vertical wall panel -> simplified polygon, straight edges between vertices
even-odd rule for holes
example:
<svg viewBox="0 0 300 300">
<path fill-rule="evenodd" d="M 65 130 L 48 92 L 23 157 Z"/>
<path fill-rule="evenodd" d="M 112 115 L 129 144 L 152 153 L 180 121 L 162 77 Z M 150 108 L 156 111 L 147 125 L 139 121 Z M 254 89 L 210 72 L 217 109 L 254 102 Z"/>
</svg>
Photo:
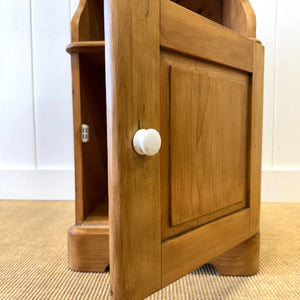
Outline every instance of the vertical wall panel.
<svg viewBox="0 0 300 300">
<path fill-rule="evenodd" d="M 276 119 L 274 151 L 274 161 L 276 169 L 300 169 L 300 85 L 298 81 L 300 77 L 300 19 L 299 15 L 300 7 L 300 2 L 293 0 L 278 0 L 278 28 L 277 26 L 278 35 L 277 89 L 276 114 Z"/>
<path fill-rule="evenodd" d="M 300 77 L 300 19 L 299 15 L 300 7 L 300 2 L 291 0 L 278 0 L 278 13 L 277 17 L 278 45 L 277 78 L 276 119 L 274 147 L 274 163 L 276 169 L 300 169 L 300 85 L 298 81 Z"/>
<path fill-rule="evenodd" d="M 46 0 L 32 0 L 32 20 L 33 42 L 34 72 L 34 79 L 36 106 L 37 146 L 37 163 L 39 169 L 64 169 L 73 168 L 73 150 L 72 111 L 70 58 L 65 49 L 70 39 L 70 27 L 69 25 L 70 9 L 68 1 L 55 0 L 50 1 Z"/>
<path fill-rule="evenodd" d="M 0 82 L 1 90 L 0 103 L 1 107 L 0 112 L 0 122 L 1 126 L 0 135 L 0 169 L 17 169 L 35 168 L 34 122 L 33 113 L 32 76 L 31 45 L 30 18 L 30 1 L 20 0 L 18 1 L 0 1 L 0 34 L 1 38 L 0 57 Z"/>
<path fill-rule="evenodd" d="M 262 41 L 262 42 L 265 47 L 265 70 L 264 93 L 264 104 L 263 127 L 263 144 L 262 165 L 263 169 L 272 169 L 273 165 L 273 147 L 274 113 L 275 76 L 276 46 L 276 12 L 277 0 L 250 0 L 257 18 L 257 38 Z"/>
</svg>

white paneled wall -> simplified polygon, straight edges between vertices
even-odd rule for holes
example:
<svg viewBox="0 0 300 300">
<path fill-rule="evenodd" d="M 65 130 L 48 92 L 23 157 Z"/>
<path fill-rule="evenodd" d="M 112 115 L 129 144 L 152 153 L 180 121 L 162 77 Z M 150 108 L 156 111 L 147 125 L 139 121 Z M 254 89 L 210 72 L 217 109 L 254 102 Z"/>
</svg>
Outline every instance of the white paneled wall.
<svg viewBox="0 0 300 300">
<path fill-rule="evenodd" d="M 72 145 L 73 135 L 72 130 L 71 87 L 70 58 L 65 50 L 67 44 L 70 38 L 70 5 L 68 1 L 54 0 L 50 1 L 46 0 L 31 0 L 32 24 L 33 73 L 35 108 L 36 138 L 37 166 L 38 169 L 64 169 L 73 168 L 73 154 Z"/>
<path fill-rule="evenodd" d="M 23 1 L 0 1 L 0 34 L 1 38 L 0 57 L 0 81 L 1 91 L 0 102 L 1 106 L 0 113 L 1 126 L 0 135 L 0 169 L 26 169 L 35 167 L 35 136 L 34 113 L 33 90 L 32 65 L 31 28 L 31 14 L 29 1 Z"/>
<path fill-rule="evenodd" d="M 265 75 L 263 139 L 263 163 L 262 186 L 262 201 L 300 201 L 300 85 L 297 81 L 300 76 L 300 18 L 298 13 L 300 10 L 300 2 L 295 0 L 251 0 L 251 3 L 256 13 L 257 19 L 257 37 L 262 40 L 265 47 Z"/>
<path fill-rule="evenodd" d="M 78 1 L 58 0 L 12 0 L 10 1 L 0 1 L 0 33 L 1 37 L 0 58 L 1 105 L 0 116 L 1 120 L 0 143 L 0 199 L 74 199 L 74 167 L 72 117 L 70 58 L 64 49 L 70 40 L 70 15 L 76 8 Z"/>
<path fill-rule="evenodd" d="M 274 165 L 283 170 L 287 169 L 300 170 L 300 84 L 297 82 L 300 77 L 300 19 L 299 15 L 300 7 L 300 2 L 295 0 L 286 0 L 284 1 L 278 1 L 277 18 L 277 71 L 276 69 L 277 82 L 275 98 L 275 117 L 276 121 L 274 131 L 274 142 L 273 155 Z"/>
<path fill-rule="evenodd" d="M 9 1 L 0 1 L 0 33 L 1 37 L 0 58 L 1 105 L 0 116 L 1 120 L 0 143 L 0 199 L 74 199 L 74 189 L 72 113 L 70 59 L 64 50 L 70 39 L 70 17 L 74 14 L 79 0 L 11 0 Z M 257 16 L 257 36 L 265 45 L 265 74 L 263 152 L 262 201 L 300 201 L 300 85 L 296 82 L 300 75 L 300 19 L 298 15 L 300 8 L 300 2 L 295 0 L 250 0 Z"/>
<path fill-rule="evenodd" d="M 265 69 L 264 100 L 263 133 L 263 152 L 262 157 L 263 165 L 263 169 L 272 169 L 273 163 L 273 143 L 274 109 L 275 81 L 275 69 L 276 47 L 276 15 L 277 13 L 276 0 L 252 0 L 251 3 L 255 11 L 257 20 L 257 38 L 260 39 L 265 47 Z"/>
</svg>

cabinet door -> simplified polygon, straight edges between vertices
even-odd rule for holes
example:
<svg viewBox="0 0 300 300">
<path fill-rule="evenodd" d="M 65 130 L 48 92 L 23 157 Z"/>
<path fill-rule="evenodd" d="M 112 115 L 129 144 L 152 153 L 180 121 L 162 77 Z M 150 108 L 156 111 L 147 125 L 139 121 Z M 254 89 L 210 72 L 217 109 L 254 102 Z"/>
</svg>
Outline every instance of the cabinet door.
<svg viewBox="0 0 300 300">
<path fill-rule="evenodd" d="M 120 1 L 110 0 L 105 2 L 105 38 L 108 146 L 110 247 L 111 293 L 113 299 L 142 299 L 258 233 L 258 213 L 259 209 L 263 54 L 263 48 L 258 44 L 177 5 L 167 0 L 157 1 Z M 161 151 L 155 156 L 141 156 L 134 151 L 132 141 L 136 130 L 153 128 L 160 132 L 162 140 Z"/>
</svg>

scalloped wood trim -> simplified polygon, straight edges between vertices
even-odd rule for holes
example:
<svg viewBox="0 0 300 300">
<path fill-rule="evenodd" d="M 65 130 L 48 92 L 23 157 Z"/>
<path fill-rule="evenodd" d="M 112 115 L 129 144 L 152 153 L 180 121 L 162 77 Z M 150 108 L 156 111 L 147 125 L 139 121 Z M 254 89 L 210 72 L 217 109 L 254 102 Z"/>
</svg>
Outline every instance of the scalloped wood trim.
<svg viewBox="0 0 300 300">
<path fill-rule="evenodd" d="M 81 17 L 85 8 L 87 4 L 87 0 L 80 0 L 80 1 L 72 19 L 71 24 L 71 40 L 72 42 L 76 42 L 80 40 L 79 37 L 79 26 Z"/>
<path fill-rule="evenodd" d="M 103 1 L 93 0 L 80 0 L 78 7 L 72 19 L 71 26 L 71 42 L 86 41 L 99 41 L 104 40 L 104 22 L 103 5 Z"/>
</svg>

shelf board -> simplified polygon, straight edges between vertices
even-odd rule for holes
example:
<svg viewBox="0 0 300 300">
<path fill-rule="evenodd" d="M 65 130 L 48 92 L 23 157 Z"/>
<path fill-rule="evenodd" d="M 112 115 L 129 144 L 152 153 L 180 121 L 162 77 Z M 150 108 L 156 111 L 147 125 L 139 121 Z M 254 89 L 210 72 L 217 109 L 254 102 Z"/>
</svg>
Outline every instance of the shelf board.
<svg viewBox="0 0 300 300">
<path fill-rule="evenodd" d="M 105 203 L 99 203 L 96 207 L 82 223 L 84 225 L 99 225 L 108 226 L 108 204 L 107 202 Z"/>
<path fill-rule="evenodd" d="M 105 43 L 104 41 L 82 41 L 80 42 L 74 42 L 68 45 L 66 49 L 67 52 L 71 54 L 74 53 L 103 53 L 104 55 Z"/>
</svg>

